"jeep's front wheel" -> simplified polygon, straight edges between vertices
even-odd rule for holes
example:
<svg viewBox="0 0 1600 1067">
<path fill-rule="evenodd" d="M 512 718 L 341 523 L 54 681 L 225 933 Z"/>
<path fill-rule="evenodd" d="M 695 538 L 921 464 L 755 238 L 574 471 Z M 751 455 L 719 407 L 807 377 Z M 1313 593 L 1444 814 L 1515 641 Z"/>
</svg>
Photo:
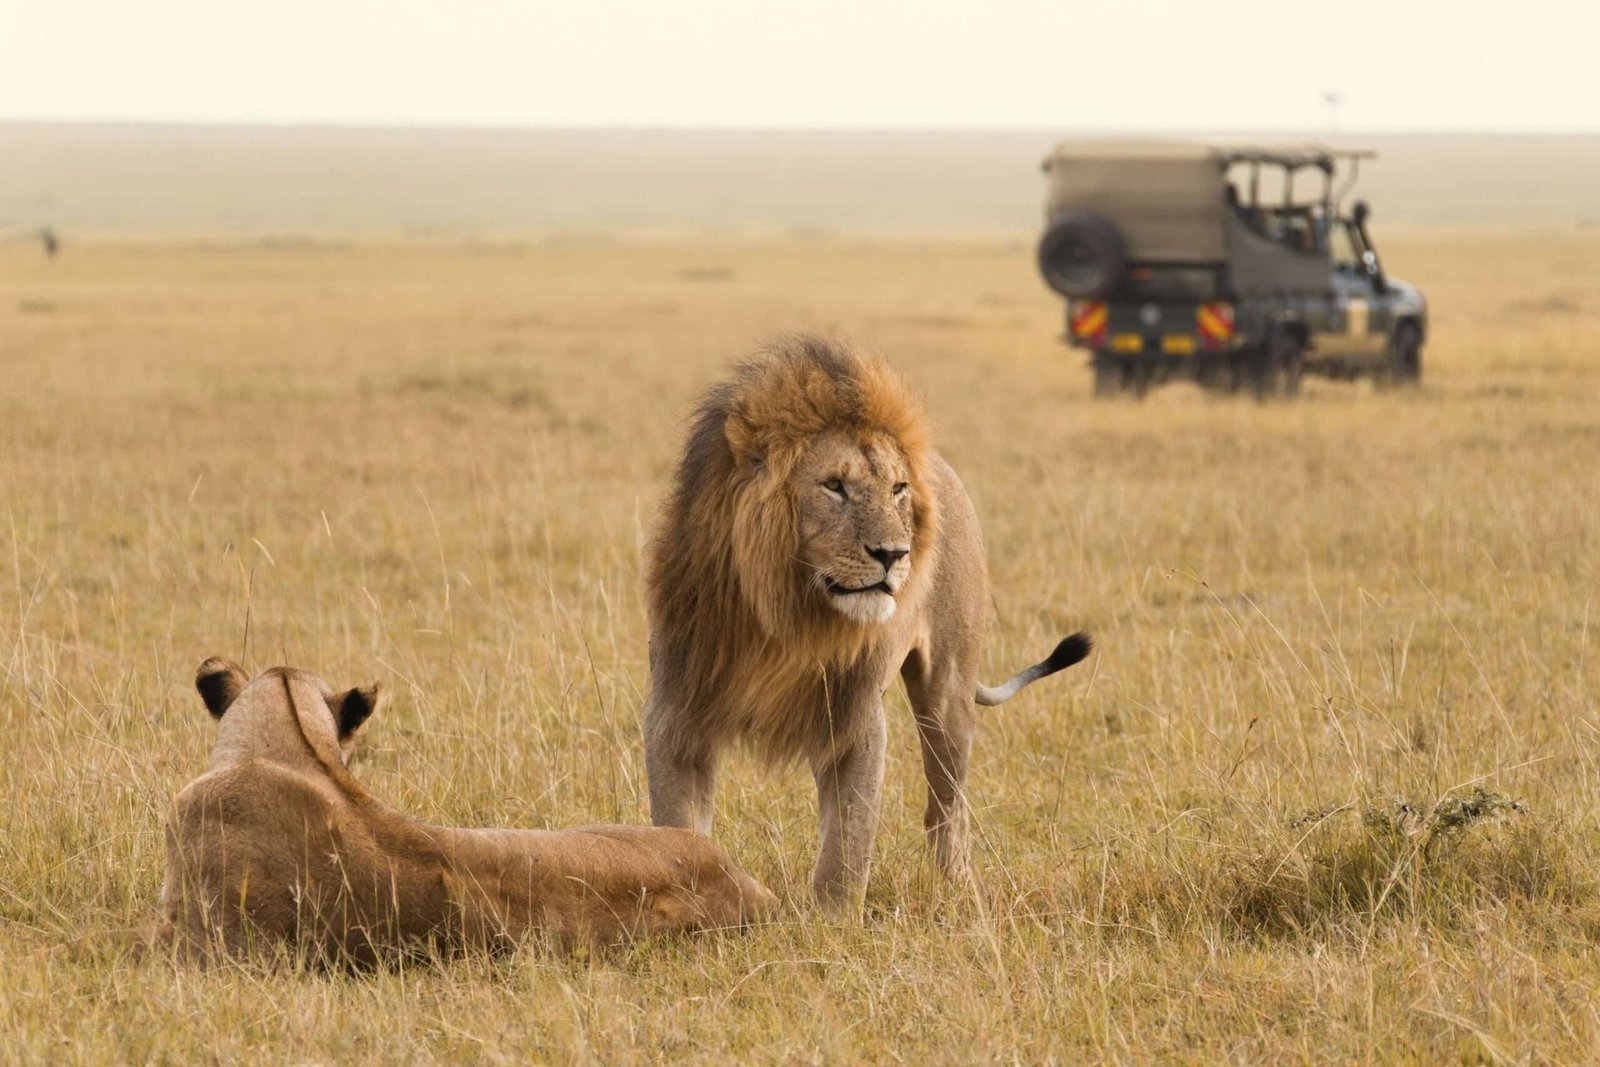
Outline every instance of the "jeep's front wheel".
<svg viewBox="0 0 1600 1067">
<path fill-rule="evenodd" d="M 1419 385 L 1421 375 L 1421 332 L 1414 322 L 1401 322 L 1392 334 L 1387 348 L 1383 381 L 1386 385 L 1402 387 Z"/>
</svg>

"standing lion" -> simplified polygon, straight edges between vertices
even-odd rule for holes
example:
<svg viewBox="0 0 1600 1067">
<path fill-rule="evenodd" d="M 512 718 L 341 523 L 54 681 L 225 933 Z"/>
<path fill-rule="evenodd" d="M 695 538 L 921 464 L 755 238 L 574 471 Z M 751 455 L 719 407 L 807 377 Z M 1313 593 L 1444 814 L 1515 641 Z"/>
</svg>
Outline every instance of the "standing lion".
<svg viewBox="0 0 1600 1067">
<path fill-rule="evenodd" d="M 977 704 L 999 704 L 1032 682 L 1085 658 L 1091 643 L 1082 633 L 1066 638 L 1049 658 L 993 689 L 976 681 L 989 594 L 980 528 L 962 482 L 932 447 L 917 402 L 888 364 L 833 343 L 800 336 L 738 366 L 700 400 L 647 560 L 651 687 L 643 722 L 653 822 L 710 833 L 717 761 L 728 746 L 742 741 L 773 763 L 803 756 L 813 770 L 820 802 L 820 846 L 812 889 L 832 909 L 858 909 L 864 893 L 881 802 L 886 736 L 882 697 L 898 671 L 905 681 L 918 726 L 929 793 L 924 824 L 941 870 L 954 879 L 968 876 L 969 824 L 966 784 Z"/>
</svg>

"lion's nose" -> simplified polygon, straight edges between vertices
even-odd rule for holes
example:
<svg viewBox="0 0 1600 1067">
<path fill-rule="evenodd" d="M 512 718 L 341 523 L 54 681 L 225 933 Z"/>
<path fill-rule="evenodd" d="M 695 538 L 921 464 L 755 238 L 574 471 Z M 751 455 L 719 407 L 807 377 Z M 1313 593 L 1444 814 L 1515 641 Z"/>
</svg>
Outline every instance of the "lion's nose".
<svg viewBox="0 0 1600 1067">
<path fill-rule="evenodd" d="M 864 546 L 866 553 L 881 564 L 887 572 L 894 564 L 909 554 L 909 549 L 884 546 Z"/>
</svg>

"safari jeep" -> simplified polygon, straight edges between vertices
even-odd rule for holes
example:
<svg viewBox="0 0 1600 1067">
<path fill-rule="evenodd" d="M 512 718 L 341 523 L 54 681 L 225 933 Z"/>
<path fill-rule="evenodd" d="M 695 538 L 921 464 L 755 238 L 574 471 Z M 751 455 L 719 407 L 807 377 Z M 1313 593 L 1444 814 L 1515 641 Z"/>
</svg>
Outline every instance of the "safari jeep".
<svg viewBox="0 0 1600 1067">
<path fill-rule="evenodd" d="M 1042 164 L 1048 180 L 1047 226 L 1038 248 L 1038 265 L 1048 285 L 1067 300 L 1065 341 L 1089 352 L 1098 397 L 1129 391 L 1141 396 L 1153 384 L 1182 377 L 1222 391 L 1247 390 L 1259 397 L 1294 396 L 1306 374 L 1352 379 L 1368 375 L 1382 385 L 1414 384 L 1421 378 L 1421 349 L 1427 337 L 1426 303 L 1419 290 L 1386 274 L 1368 232 L 1369 207 L 1359 200 L 1345 213 L 1340 205 L 1367 153 L 1310 147 L 1291 149 L 1230 149 L 1187 143 L 1086 141 L 1059 144 Z M 1296 178 L 1308 171 L 1322 180 L 1307 194 L 1296 188 Z"/>
</svg>

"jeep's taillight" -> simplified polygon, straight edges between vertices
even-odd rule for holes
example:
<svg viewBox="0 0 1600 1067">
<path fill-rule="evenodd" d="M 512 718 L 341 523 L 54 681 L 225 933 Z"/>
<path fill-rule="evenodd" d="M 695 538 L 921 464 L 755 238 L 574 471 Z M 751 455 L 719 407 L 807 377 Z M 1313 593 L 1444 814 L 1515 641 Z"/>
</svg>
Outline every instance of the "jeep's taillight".
<svg viewBox="0 0 1600 1067">
<path fill-rule="evenodd" d="M 1197 330 L 1205 347 L 1209 349 L 1217 349 L 1225 347 L 1233 338 L 1235 321 L 1233 308 L 1230 304 L 1221 302 L 1212 302 L 1199 305 L 1196 315 Z"/>
<path fill-rule="evenodd" d="M 1072 335 L 1076 340 L 1091 345 L 1100 344 L 1105 340 L 1109 319 L 1109 313 L 1106 303 L 1099 301 L 1077 301 L 1070 304 L 1069 317 L 1069 324 Z"/>
</svg>

